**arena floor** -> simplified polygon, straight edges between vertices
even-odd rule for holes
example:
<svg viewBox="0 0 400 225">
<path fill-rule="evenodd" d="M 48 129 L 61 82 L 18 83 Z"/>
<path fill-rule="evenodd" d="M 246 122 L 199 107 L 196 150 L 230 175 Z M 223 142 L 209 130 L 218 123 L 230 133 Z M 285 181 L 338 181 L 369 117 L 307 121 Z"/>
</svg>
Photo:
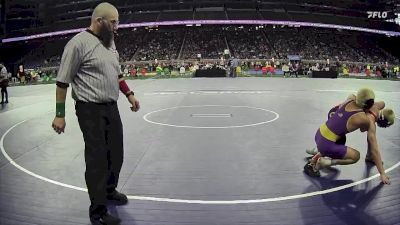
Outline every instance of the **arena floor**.
<svg viewBox="0 0 400 225">
<path fill-rule="evenodd" d="M 118 103 L 124 126 L 125 158 L 118 189 L 129 195 L 130 203 L 124 206 L 109 206 L 110 213 L 119 216 L 125 225 L 194 225 L 273 224 L 300 225 L 305 224 L 344 225 L 391 225 L 400 223 L 400 82 L 379 80 L 287 78 L 195 78 L 183 79 L 132 80 L 128 82 L 141 104 L 141 109 L 138 113 L 131 112 L 127 101 L 122 95 Z M 51 123 L 54 117 L 55 84 L 13 87 L 9 88 L 10 102 L 0 110 L 0 145 L 2 153 L 0 157 L 0 225 L 26 225 L 30 224 L 55 225 L 90 224 L 88 217 L 89 200 L 84 179 L 83 139 L 75 116 L 74 103 L 68 94 L 66 123 L 66 133 L 58 135 L 52 130 Z M 321 178 L 310 178 L 302 172 L 307 156 L 304 149 L 314 147 L 314 136 L 317 129 L 326 119 L 328 110 L 364 85 L 374 89 L 377 97 L 397 112 L 398 122 L 389 129 L 378 129 L 378 139 L 384 163 L 393 184 L 381 186 L 376 168 L 364 162 L 367 146 L 365 133 L 356 132 L 348 136 L 347 144 L 361 151 L 361 159 L 356 165 L 340 166 L 322 172 Z"/>
</svg>

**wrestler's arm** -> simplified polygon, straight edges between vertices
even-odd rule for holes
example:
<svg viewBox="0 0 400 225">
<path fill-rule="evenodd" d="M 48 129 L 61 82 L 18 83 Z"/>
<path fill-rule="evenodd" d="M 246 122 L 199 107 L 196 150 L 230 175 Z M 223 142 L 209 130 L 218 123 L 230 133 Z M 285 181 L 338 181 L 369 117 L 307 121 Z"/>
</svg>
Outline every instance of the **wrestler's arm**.
<svg viewBox="0 0 400 225">
<path fill-rule="evenodd" d="M 374 120 L 369 117 L 369 126 L 367 135 L 368 147 L 372 157 L 378 170 L 381 176 L 382 181 L 385 183 L 384 178 L 387 178 L 387 176 L 383 167 L 382 161 L 378 145 L 376 134 L 376 125 Z"/>
<path fill-rule="evenodd" d="M 375 102 L 373 106 L 373 108 L 375 108 L 379 111 L 385 108 L 385 102 L 383 101 L 377 101 L 379 102 Z"/>
<path fill-rule="evenodd" d="M 380 102 L 375 102 L 373 106 L 367 111 L 366 110 L 366 115 L 372 119 L 372 120 L 377 121 L 378 119 L 377 117 L 379 116 L 379 112 L 383 109 L 384 109 L 385 105 L 385 102 L 383 101 L 378 101 Z"/>
</svg>

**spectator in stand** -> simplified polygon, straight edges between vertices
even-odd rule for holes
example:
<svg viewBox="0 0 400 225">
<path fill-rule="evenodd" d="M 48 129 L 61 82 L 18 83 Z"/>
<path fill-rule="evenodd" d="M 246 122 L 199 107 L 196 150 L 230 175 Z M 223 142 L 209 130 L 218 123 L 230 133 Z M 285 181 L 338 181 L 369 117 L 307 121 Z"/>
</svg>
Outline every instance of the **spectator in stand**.
<svg viewBox="0 0 400 225">
<path fill-rule="evenodd" d="M 20 67 L 19 68 L 17 72 L 17 76 L 20 81 L 20 83 L 25 84 L 26 82 L 26 73 L 24 69 L 24 65 L 22 64 L 18 66 Z"/>
</svg>

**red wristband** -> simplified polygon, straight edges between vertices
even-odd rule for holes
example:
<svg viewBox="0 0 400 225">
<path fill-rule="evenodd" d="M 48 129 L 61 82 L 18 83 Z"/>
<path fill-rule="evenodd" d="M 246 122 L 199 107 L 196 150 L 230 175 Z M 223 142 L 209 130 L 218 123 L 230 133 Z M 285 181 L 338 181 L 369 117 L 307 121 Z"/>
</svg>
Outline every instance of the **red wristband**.
<svg viewBox="0 0 400 225">
<path fill-rule="evenodd" d="M 126 80 L 123 80 L 119 82 L 119 85 L 120 91 L 126 95 L 129 91 L 130 93 L 130 90 L 128 86 L 125 81 Z"/>
</svg>

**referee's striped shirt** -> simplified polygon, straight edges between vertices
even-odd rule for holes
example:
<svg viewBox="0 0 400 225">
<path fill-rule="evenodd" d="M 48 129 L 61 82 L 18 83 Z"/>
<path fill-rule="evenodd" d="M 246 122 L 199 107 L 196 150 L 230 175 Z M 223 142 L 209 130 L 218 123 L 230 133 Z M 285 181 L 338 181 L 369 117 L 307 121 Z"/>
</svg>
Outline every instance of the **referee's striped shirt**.
<svg viewBox="0 0 400 225">
<path fill-rule="evenodd" d="M 101 103 L 116 101 L 118 100 L 119 92 L 118 76 L 121 72 L 118 53 L 113 42 L 111 48 L 106 48 L 101 42 L 98 36 L 96 36 L 91 30 L 85 30 L 73 37 L 65 46 L 56 80 L 65 83 L 71 83 L 72 89 L 72 96 L 74 100 L 79 101 Z"/>
</svg>

